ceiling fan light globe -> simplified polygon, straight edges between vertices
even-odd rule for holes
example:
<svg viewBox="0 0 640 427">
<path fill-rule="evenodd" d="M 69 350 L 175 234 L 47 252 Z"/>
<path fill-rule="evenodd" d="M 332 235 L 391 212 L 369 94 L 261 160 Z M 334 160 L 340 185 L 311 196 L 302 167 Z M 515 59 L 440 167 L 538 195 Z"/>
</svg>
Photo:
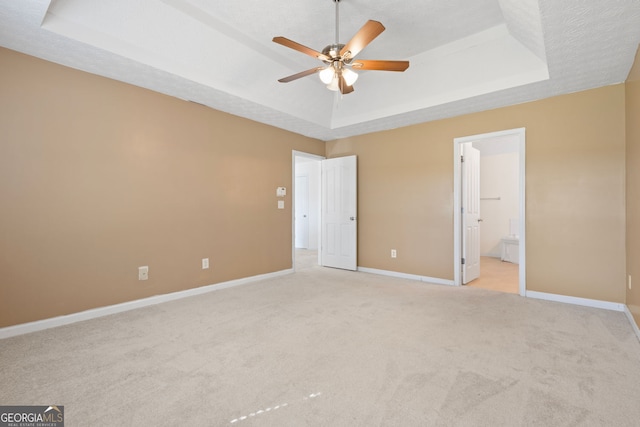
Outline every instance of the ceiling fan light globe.
<svg viewBox="0 0 640 427">
<path fill-rule="evenodd" d="M 344 77 L 346 85 L 351 86 L 355 83 L 358 78 L 358 74 L 351 70 L 347 68 L 344 68 L 342 72 L 342 76 Z"/>
<path fill-rule="evenodd" d="M 340 90 L 339 85 L 339 80 L 336 73 L 335 75 L 334 73 L 334 77 L 332 80 L 327 86 L 328 89 L 332 91 L 338 91 Z"/>
<path fill-rule="evenodd" d="M 327 67 L 319 72 L 319 77 L 322 82 L 327 85 L 331 84 L 335 77 L 335 72 L 333 68 L 331 67 Z"/>
</svg>

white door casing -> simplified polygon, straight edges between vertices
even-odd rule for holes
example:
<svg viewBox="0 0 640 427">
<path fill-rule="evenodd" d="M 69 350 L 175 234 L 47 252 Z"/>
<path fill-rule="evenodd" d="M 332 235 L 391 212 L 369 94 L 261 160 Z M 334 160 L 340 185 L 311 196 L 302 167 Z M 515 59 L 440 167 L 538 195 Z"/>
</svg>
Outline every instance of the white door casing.
<svg viewBox="0 0 640 427">
<path fill-rule="evenodd" d="M 323 266 L 352 270 L 357 270 L 357 161 L 356 156 L 347 156 L 322 161 L 322 200 L 321 261 Z"/>
<path fill-rule="evenodd" d="M 480 154 L 479 150 L 474 148 L 471 143 L 465 143 L 461 145 L 462 152 L 461 177 L 462 189 L 461 193 L 462 247 L 462 283 L 466 284 L 476 279 L 480 276 L 480 176 Z"/>
</svg>

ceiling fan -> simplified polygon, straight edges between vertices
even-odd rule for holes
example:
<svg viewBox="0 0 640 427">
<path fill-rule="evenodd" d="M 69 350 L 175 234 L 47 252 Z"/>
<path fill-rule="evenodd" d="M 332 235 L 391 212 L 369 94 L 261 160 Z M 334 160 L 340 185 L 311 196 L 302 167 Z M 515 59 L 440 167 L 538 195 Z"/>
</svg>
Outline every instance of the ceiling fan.
<svg viewBox="0 0 640 427">
<path fill-rule="evenodd" d="M 278 80 L 284 84 L 312 74 L 319 73 L 320 80 L 327 85 L 328 89 L 346 94 L 354 91 L 353 85 L 359 75 L 351 69 L 366 70 L 377 70 L 403 72 L 409 67 L 409 61 L 375 60 L 356 60 L 355 56 L 386 29 L 379 21 L 370 20 L 359 30 L 347 44 L 339 44 L 339 0 L 333 0 L 336 5 L 336 39 L 335 43 L 327 46 L 320 52 L 281 36 L 272 38 L 274 42 L 321 60 L 325 64 Z"/>
</svg>

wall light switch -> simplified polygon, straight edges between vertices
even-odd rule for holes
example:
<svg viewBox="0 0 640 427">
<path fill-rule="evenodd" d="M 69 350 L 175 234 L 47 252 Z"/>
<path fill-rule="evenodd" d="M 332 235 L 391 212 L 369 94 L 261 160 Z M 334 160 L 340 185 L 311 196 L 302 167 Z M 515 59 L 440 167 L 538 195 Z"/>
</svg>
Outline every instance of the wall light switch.
<svg viewBox="0 0 640 427">
<path fill-rule="evenodd" d="M 203 258 L 202 261 L 202 269 L 208 269 L 209 267 L 209 259 L 207 258 Z"/>
<path fill-rule="evenodd" d="M 396 258 L 397 256 L 397 251 L 395 249 L 391 249 L 391 258 Z"/>
<path fill-rule="evenodd" d="M 278 200 L 278 209 L 284 209 L 284 201 L 282 200 Z"/>
<path fill-rule="evenodd" d="M 139 272 L 138 279 L 141 280 L 148 280 L 149 268 L 148 266 L 142 266 L 138 268 Z"/>
<path fill-rule="evenodd" d="M 276 193 L 277 197 L 285 197 L 286 195 L 286 188 L 284 187 L 277 187 Z"/>
</svg>

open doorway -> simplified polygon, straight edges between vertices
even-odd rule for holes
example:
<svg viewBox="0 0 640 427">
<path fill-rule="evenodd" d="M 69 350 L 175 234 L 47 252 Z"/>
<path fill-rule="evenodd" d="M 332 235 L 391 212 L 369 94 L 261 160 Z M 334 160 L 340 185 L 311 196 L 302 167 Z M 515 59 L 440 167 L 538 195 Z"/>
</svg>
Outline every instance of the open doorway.
<svg viewBox="0 0 640 427">
<path fill-rule="evenodd" d="M 319 258 L 321 207 L 321 162 L 325 157 L 297 151 L 293 151 L 293 239 L 292 246 L 293 250 L 292 257 L 294 270 L 297 271 L 316 267 L 321 263 Z"/>
<path fill-rule="evenodd" d="M 525 129 L 521 128 L 486 134 L 463 137 L 454 139 L 454 283 L 458 285 L 467 284 L 502 291 L 516 292 L 523 296 L 526 290 L 525 275 L 526 262 L 525 251 Z M 477 162 L 477 182 L 469 178 L 469 160 Z M 477 156 L 465 156 L 466 164 L 462 162 L 462 155 L 468 147 Z M 466 191 L 465 186 L 470 187 L 469 181 L 476 185 L 476 191 Z M 475 264 L 478 270 L 470 269 Z M 470 205 L 465 211 L 465 203 Z"/>
<path fill-rule="evenodd" d="M 297 258 L 302 258 L 303 251 L 318 253 L 311 268 L 318 265 L 329 267 L 357 271 L 357 157 L 353 155 L 326 159 L 320 156 L 293 151 L 293 192 L 292 215 L 293 219 L 292 246 L 292 257 L 294 270 L 298 269 Z M 301 268 L 310 266 L 300 264 Z"/>
</svg>

